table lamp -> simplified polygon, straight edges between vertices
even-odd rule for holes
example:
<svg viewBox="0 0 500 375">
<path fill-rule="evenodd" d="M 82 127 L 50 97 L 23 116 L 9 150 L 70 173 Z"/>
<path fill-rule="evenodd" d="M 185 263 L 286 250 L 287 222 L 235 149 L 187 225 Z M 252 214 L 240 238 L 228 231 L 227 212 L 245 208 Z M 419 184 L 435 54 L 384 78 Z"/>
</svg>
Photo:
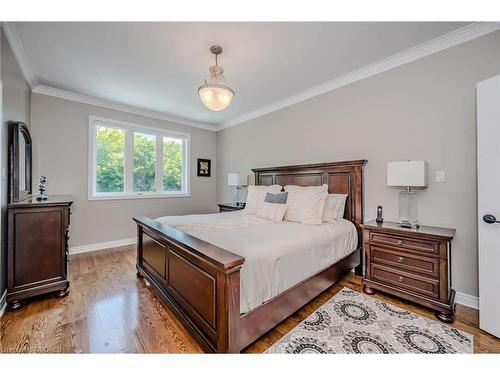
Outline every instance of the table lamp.
<svg viewBox="0 0 500 375">
<path fill-rule="evenodd" d="M 233 203 L 238 206 L 239 205 L 243 205 L 243 203 L 239 201 L 239 190 L 240 192 L 242 186 L 247 186 L 248 184 L 248 175 L 241 175 L 238 173 L 228 173 L 228 186 L 233 186 L 234 188 L 234 194 Z"/>
<path fill-rule="evenodd" d="M 415 229 L 419 227 L 417 211 L 417 193 L 411 188 L 424 188 L 427 186 L 428 164 L 426 161 L 402 161 L 398 162 L 389 162 L 387 168 L 387 186 L 391 186 L 404 188 L 399 195 L 399 225 L 403 227 Z"/>
</svg>

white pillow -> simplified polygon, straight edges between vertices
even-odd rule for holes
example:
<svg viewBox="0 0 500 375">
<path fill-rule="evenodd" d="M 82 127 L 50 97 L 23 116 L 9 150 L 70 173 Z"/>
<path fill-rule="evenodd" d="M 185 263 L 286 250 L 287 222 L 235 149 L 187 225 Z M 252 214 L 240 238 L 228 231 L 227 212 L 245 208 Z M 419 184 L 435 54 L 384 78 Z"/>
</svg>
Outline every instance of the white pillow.
<svg viewBox="0 0 500 375">
<path fill-rule="evenodd" d="M 263 202 L 258 209 L 256 215 L 258 217 L 264 218 L 273 221 L 277 223 L 281 223 L 285 214 L 287 206 L 286 204 L 279 203 L 275 203 Z"/>
<path fill-rule="evenodd" d="M 348 195 L 346 194 L 329 194 L 327 196 L 323 213 L 323 222 L 331 222 L 337 219 L 343 218 L 345 209 L 346 200 Z"/>
<path fill-rule="evenodd" d="M 284 220 L 308 224 L 312 224 L 317 225 L 322 223 L 323 213 L 327 195 L 328 195 L 328 185 L 303 187 L 292 185 L 287 185 L 284 190 L 288 192 L 287 207 Z"/>
<path fill-rule="evenodd" d="M 259 186 L 252 185 L 248 187 L 248 193 L 245 207 L 244 212 L 250 214 L 256 214 L 258 209 L 264 201 L 267 193 L 277 194 L 281 191 L 282 187 L 279 185 Z"/>
<path fill-rule="evenodd" d="M 348 194 L 332 194 L 337 197 L 335 198 L 338 199 L 341 201 L 339 208 L 337 212 L 337 219 L 341 219 L 344 217 L 346 201 Z"/>
</svg>

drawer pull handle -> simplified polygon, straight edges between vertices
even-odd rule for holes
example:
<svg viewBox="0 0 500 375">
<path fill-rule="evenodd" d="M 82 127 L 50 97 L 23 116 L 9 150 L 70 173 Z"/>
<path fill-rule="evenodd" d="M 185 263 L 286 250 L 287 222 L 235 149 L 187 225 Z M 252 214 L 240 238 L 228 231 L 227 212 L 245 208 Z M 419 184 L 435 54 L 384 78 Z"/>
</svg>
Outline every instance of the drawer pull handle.
<svg viewBox="0 0 500 375">
<path fill-rule="evenodd" d="M 395 242 L 399 245 L 403 245 L 403 241 L 401 240 L 397 240 L 397 242 Z"/>
<path fill-rule="evenodd" d="M 404 277 L 403 276 L 399 276 L 398 280 L 400 281 L 398 282 L 403 282 L 404 281 Z"/>
<path fill-rule="evenodd" d="M 404 258 L 403 257 L 399 257 L 398 260 L 399 263 L 403 263 L 404 262 Z"/>
</svg>

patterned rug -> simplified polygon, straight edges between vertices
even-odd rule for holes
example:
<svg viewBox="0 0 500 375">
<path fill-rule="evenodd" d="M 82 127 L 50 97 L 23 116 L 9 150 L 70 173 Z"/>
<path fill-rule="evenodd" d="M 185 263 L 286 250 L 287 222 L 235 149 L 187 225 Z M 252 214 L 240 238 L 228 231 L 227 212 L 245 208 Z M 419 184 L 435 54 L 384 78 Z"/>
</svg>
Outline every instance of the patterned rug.
<svg viewBox="0 0 500 375">
<path fill-rule="evenodd" d="M 266 351 L 266 353 L 288 353 L 292 354 L 307 353 L 388 353 L 473 353 L 473 336 L 464 332 L 370 297 L 347 288 L 344 288 L 331 299 Z"/>
</svg>

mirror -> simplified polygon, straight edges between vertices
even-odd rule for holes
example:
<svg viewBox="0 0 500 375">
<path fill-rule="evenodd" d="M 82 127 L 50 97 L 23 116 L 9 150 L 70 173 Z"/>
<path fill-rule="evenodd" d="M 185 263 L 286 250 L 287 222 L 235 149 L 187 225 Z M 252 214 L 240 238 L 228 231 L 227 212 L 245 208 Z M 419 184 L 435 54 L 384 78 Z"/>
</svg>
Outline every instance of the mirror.
<svg viewBox="0 0 500 375">
<path fill-rule="evenodd" d="M 22 191 L 26 190 L 26 185 L 27 187 L 26 180 L 26 153 L 21 151 L 26 149 L 26 142 L 23 136 L 20 135 L 19 138 L 19 163 L 18 161 L 19 169 L 19 190 Z"/>
<path fill-rule="evenodd" d="M 25 123 L 19 122 L 9 122 L 9 188 L 10 202 L 18 202 L 30 198 L 32 193 L 32 143 L 29 131 Z"/>
</svg>

